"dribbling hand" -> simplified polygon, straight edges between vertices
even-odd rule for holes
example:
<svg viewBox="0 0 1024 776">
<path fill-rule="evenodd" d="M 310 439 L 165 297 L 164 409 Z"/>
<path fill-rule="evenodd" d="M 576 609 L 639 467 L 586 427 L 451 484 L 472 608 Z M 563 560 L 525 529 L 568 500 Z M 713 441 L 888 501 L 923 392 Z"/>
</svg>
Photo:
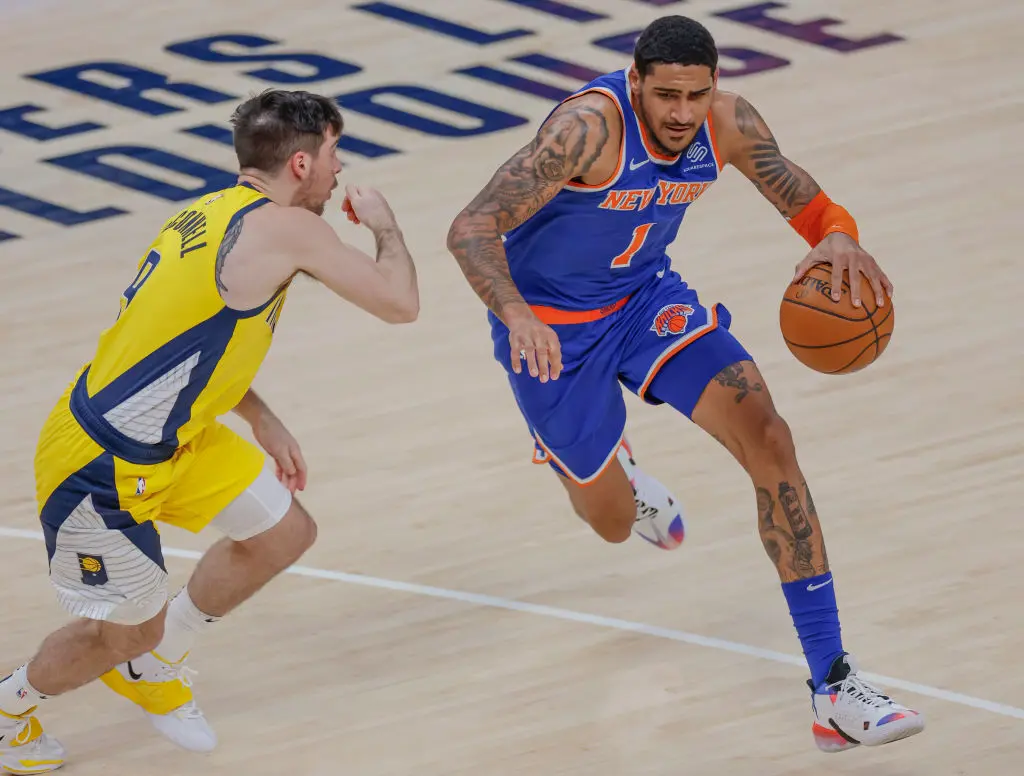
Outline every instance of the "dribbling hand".
<svg viewBox="0 0 1024 776">
<path fill-rule="evenodd" d="M 346 194 L 341 206 L 349 221 L 355 224 L 362 224 L 375 233 L 397 226 L 395 216 L 388 202 L 378 190 L 370 187 L 347 184 L 345 188 Z"/>
<path fill-rule="evenodd" d="M 881 308 L 885 303 L 885 294 L 892 298 L 893 286 L 874 258 L 864 250 L 851 236 L 836 232 L 828 235 L 797 265 L 793 281 L 797 281 L 813 266 L 820 263 L 830 264 L 832 271 L 831 284 L 833 301 L 840 301 L 844 270 L 847 272 L 850 284 L 852 304 L 856 307 L 861 307 L 861 283 L 857 275 L 862 274 L 868 279 L 876 296 L 876 305 Z"/>
<path fill-rule="evenodd" d="M 548 326 L 538 319 L 527 306 L 521 311 L 506 315 L 506 324 L 510 330 L 509 337 L 512 369 L 517 375 L 522 372 L 522 363 L 525 359 L 530 376 L 538 377 L 543 384 L 549 380 L 557 380 L 561 372 L 562 364 L 560 344 L 557 334 Z"/>
</svg>

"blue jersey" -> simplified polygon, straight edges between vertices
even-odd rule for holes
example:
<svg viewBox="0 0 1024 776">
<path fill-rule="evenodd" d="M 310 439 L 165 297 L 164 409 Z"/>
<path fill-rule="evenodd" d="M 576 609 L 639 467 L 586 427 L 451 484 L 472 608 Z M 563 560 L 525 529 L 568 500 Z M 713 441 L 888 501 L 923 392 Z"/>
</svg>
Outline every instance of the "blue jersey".
<svg viewBox="0 0 1024 776">
<path fill-rule="evenodd" d="M 573 311 L 602 309 L 631 295 L 671 265 L 665 249 L 674 241 L 687 208 L 717 179 L 720 169 L 710 115 L 687 148 L 674 157 L 657 152 L 632 107 L 626 69 L 600 76 L 567 98 L 598 91 L 614 100 L 622 117 L 622 139 L 617 168 L 607 181 L 593 186 L 574 179 L 527 221 L 503 235 L 512 279 L 528 304 Z"/>
</svg>

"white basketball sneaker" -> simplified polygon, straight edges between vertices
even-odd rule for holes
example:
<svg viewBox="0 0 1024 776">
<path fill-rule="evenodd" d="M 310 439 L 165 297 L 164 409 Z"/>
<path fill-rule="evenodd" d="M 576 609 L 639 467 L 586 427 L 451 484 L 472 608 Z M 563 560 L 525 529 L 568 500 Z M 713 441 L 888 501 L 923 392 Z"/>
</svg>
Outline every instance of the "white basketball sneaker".
<svg viewBox="0 0 1024 776">
<path fill-rule="evenodd" d="M 167 663 L 151 652 L 120 665 L 100 678 L 110 689 L 141 707 L 157 731 L 180 747 L 193 752 L 210 752 L 217 746 L 217 737 L 193 698 L 191 677 L 197 673 L 186 665 L 187 656 L 178 663 Z"/>
<path fill-rule="evenodd" d="M 667 550 L 677 549 L 683 542 L 685 537 L 685 523 L 680 504 L 658 480 L 639 469 L 632 455 L 632 450 L 625 437 L 617 453 L 617 458 L 625 470 L 633 489 L 637 510 L 637 514 L 633 529 L 634 533 L 650 543 Z"/>
<path fill-rule="evenodd" d="M 57 740 L 44 733 L 41 725 L 36 717 L 31 715 L 35 708 L 19 716 L 9 715 L 0 710 L 0 769 L 15 774 L 36 774 L 49 772 L 60 768 L 65 762 L 65 750 Z"/>
<path fill-rule="evenodd" d="M 812 692 L 812 708 L 815 716 L 812 731 L 816 744 L 822 751 L 833 753 L 855 748 L 860 745 L 877 746 L 903 739 L 921 732 L 925 726 L 925 719 L 921 714 L 898 703 L 858 676 L 857 664 L 850 655 L 844 654 L 835 660 L 825 681 L 815 689 L 811 680 L 807 680 Z"/>
</svg>

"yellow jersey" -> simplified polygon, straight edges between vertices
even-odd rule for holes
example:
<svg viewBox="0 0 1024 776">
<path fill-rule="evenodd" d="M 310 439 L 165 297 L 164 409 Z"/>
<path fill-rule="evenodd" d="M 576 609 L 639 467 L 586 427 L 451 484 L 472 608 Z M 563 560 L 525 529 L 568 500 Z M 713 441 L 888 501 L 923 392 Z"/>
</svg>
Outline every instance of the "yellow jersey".
<svg viewBox="0 0 1024 776">
<path fill-rule="evenodd" d="M 289 286 L 286 282 L 265 304 L 245 312 L 227 308 L 218 291 L 216 272 L 217 254 L 227 231 L 248 212 L 271 201 L 246 183 L 202 196 L 166 222 L 138 265 L 135 278 L 122 295 L 117 321 L 101 335 L 93 358 L 86 364 L 71 391 L 70 408 L 79 424 L 97 443 L 116 456 L 135 463 L 148 464 L 170 459 L 178 449 L 238 404 L 248 390 L 269 349 Z"/>
</svg>

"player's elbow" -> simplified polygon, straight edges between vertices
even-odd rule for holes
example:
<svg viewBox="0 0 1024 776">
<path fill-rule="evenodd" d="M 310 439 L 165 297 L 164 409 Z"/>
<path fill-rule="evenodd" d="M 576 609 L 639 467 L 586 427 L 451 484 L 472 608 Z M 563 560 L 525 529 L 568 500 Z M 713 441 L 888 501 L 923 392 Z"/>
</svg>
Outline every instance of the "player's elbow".
<svg viewBox="0 0 1024 776">
<path fill-rule="evenodd" d="M 400 324 L 406 324 L 415 322 L 418 318 L 420 309 L 418 298 L 401 307 L 393 323 Z"/>
<path fill-rule="evenodd" d="M 459 214 L 451 224 L 447 234 L 446 245 L 448 251 L 454 255 L 457 251 L 462 240 L 465 230 L 464 223 L 465 219 L 464 212 Z"/>
<path fill-rule="evenodd" d="M 418 319 L 420 308 L 419 295 L 415 293 L 408 296 L 393 300 L 382 312 L 380 317 L 386 322 L 392 324 L 406 324 L 414 322 Z"/>
<path fill-rule="evenodd" d="M 464 209 L 452 222 L 447 235 L 446 245 L 449 252 L 457 258 L 463 256 L 476 245 L 486 242 L 501 239 L 499 228 L 494 219 L 482 217 Z"/>
</svg>

